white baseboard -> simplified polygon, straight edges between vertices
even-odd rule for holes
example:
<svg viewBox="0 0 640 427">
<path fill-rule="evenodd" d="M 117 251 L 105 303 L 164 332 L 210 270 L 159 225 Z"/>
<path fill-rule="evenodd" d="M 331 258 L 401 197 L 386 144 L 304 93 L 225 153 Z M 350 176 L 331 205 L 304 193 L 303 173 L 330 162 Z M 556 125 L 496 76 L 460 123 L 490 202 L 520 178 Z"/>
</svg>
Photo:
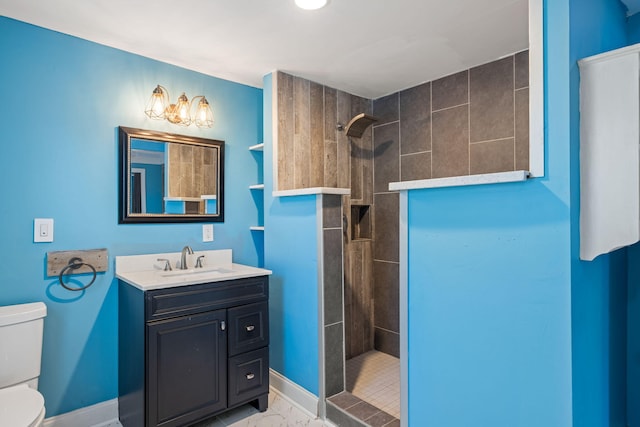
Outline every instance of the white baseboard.
<svg viewBox="0 0 640 427">
<path fill-rule="evenodd" d="M 269 376 L 270 386 L 276 390 L 280 395 L 289 400 L 294 404 L 300 407 L 315 417 L 318 417 L 318 405 L 319 399 L 315 395 L 283 376 L 275 370 L 270 369 Z"/>
<path fill-rule="evenodd" d="M 74 411 L 44 419 L 43 427 L 115 427 L 121 425 L 118 420 L 118 398 L 103 402 L 90 406 L 81 408 Z"/>
</svg>

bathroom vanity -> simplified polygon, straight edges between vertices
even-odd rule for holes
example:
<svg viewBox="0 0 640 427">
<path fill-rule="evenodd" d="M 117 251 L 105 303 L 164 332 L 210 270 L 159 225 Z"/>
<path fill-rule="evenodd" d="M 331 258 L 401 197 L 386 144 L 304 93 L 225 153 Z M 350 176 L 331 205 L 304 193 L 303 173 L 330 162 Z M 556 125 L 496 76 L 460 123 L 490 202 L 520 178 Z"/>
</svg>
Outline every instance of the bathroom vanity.
<svg viewBox="0 0 640 427">
<path fill-rule="evenodd" d="M 165 260 L 174 265 L 181 253 L 116 257 L 116 276 L 120 279 L 119 290 L 119 416 L 123 427 L 185 426 L 243 404 L 251 403 L 261 411 L 266 410 L 269 384 L 268 277 L 272 271 L 231 263 L 231 250 L 196 252 L 190 265 L 195 265 L 196 257 L 205 255 L 203 267 L 183 270 L 164 271 Z"/>
</svg>

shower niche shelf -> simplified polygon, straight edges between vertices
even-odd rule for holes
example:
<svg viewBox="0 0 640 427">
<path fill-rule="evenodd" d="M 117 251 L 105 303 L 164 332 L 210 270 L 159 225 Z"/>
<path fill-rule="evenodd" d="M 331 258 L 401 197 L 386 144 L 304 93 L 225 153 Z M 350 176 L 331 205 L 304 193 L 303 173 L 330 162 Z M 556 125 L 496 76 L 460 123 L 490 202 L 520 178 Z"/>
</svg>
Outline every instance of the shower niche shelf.
<svg viewBox="0 0 640 427">
<path fill-rule="evenodd" d="M 371 233 L 371 205 L 351 205 L 351 240 L 367 240 L 372 238 Z"/>
</svg>

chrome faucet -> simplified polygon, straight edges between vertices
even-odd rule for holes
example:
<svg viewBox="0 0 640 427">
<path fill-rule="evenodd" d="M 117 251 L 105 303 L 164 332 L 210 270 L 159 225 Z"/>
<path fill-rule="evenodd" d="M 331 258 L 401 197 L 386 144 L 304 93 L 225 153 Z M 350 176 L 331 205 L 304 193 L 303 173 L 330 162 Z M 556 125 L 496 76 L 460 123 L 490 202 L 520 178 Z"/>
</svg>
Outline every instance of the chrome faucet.
<svg viewBox="0 0 640 427">
<path fill-rule="evenodd" d="M 180 269 L 185 271 L 188 267 L 187 268 L 186 255 L 188 254 L 192 254 L 194 253 L 191 247 L 187 245 L 182 249 L 181 256 Z"/>
</svg>

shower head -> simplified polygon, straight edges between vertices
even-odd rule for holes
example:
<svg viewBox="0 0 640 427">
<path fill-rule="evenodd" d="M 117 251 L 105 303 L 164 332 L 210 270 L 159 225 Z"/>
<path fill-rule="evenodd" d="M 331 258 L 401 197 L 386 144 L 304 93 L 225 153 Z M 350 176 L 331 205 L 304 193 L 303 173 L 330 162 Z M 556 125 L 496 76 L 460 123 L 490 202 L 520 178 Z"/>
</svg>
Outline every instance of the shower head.
<svg viewBox="0 0 640 427">
<path fill-rule="evenodd" d="M 376 117 L 368 115 L 364 113 L 360 113 L 351 119 L 349 123 L 345 126 L 338 124 L 337 129 L 341 131 L 346 130 L 346 135 L 352 137 L 361 138 L 364 132 L 369 126 L 378 121 Z"/>
</svg>

